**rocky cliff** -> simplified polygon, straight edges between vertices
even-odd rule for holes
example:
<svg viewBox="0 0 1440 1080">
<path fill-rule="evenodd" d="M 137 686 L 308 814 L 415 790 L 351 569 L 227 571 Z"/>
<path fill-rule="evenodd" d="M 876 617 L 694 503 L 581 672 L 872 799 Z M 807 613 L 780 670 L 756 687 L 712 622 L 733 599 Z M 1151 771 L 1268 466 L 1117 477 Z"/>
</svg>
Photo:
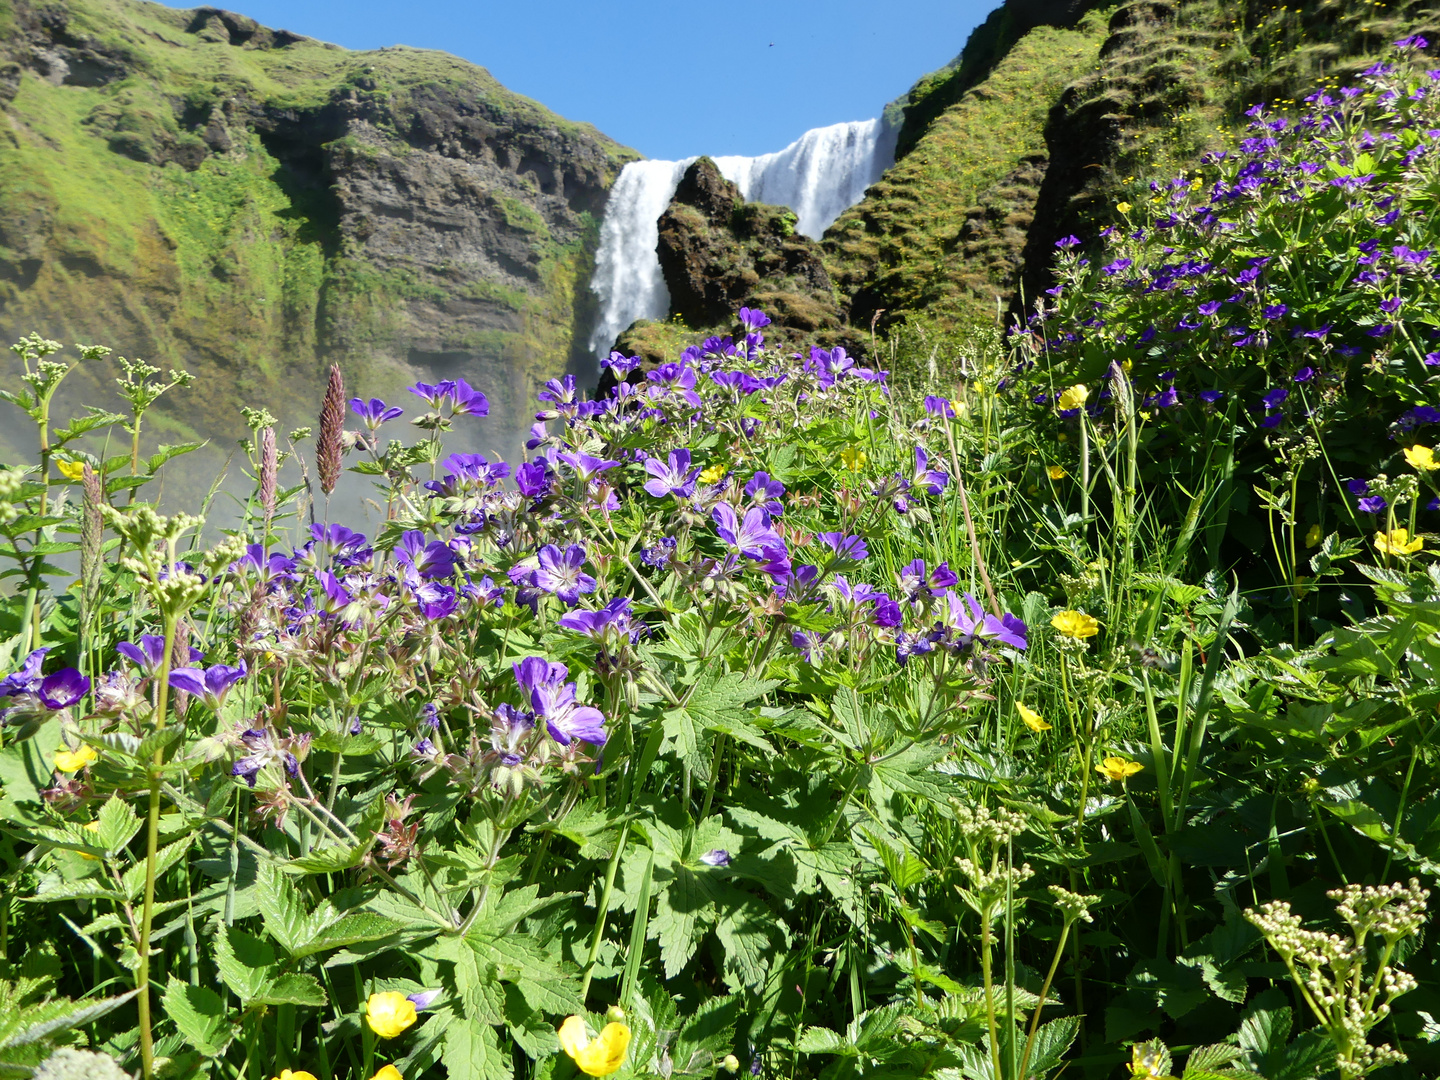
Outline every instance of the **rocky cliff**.
<svg viewBox="0 0 1440 1080">
<path fill-rule="evenodd" d="M 566 369 L 593 315 L 587 283 L 608 187 L 632 152 L 501 87 L 485 70 L 445 54 L 404 48 L 354 52 L 261 26 L 242 15 L 210 8 L 177 10 L 135 0 L 0 0 L 0 336 L 34 330 L 61 340 L 105 343 L 164 366 L 184 366 L 201 380 L 162 422 L 172 434 L 241 435 L 237 404 L 290 404 L 298 421 L 310 413 L 323 367 L 340 360 L 356 389 L 391 395 L 413 380 L 463 375 L 488 393 L 502 426 L 521 409 L 535 382 Z M 77 393 L 97 401 L 104 375 Z"/>
</svg>

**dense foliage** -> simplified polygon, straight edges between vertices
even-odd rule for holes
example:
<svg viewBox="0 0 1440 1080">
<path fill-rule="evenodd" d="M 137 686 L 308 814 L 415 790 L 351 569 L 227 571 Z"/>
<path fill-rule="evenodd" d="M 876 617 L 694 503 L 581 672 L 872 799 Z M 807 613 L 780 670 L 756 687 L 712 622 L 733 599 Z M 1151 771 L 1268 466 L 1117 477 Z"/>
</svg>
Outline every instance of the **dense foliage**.
<svg viewBox="0 0 1440 1080">
<path fill-rule="evenodd" d="M 1440 700 L 1440 580 L 1418 518 L 1299 511 L 1317 485 L 1303 469 L 1355 415 L 1424 393 L 1424 354 L 1372 349 L 1370 369 L 1340 363 L 1376 297 L 1331 266 L 1363 257 L 1404 311 L 1426 311 L 1430 276 L 1394 270 L 1423 234 L 1345 237 L 1371 212 L 1353 153 L 1370 130 L 1370 171 L 1418 202 L 1429 157 L 1385 148 L 1421 135 L 1425 81 L 1378 69 L 1371 87 L 1316 106 L 1297 126 L 1323 190 L 1277 156 L 1291 123 L 1238 150 L 1202 207 L 1189 184 L 1088 281 L 1078 256 L 1014 359 L 979 353 L 953 388 L 900 386 L 841 350 L 767 351 L 761 312 L 639 379 L 634 360 L 610 357 L 620 382 L 605 401 L 585 401 L 570 377 L 546 385 L 523 463 L 443 451 L 450 432 L 483 423 L 489 402 L 461 379 L 417 387 L 416 441 L 399 438 L 403 407 L 347 395 L 333 370 L 313 445 L 249 411 L 251 492 L 231 517 L 161 516 L 146 498 L 176 449 L 140 454 L 145 410 L 192 380 L 122 361 L 128 416 L 95 411 L 60 428 L 49 414 L 58 386 L 80 364 L 109 363 L 96 347 L 65 363 L 55 342 L 21 341 L 26 386 L 8 396 L 36 425 L 39 462 L 0 473 L 0 527 L 13 590 L 0 609 L 6 706 L 0 752 L 0 1072 L 21 1076 L 205 1075 L 253 1078 L 711 1076 L 1011 1078 L 1067 1075 L 1286 1080 L 1435 1075 L 1440 984 L 1423 926 L 1440 856 L 1440 769 L 1431 735 Z M 1228 546 L 1245 449 L 1282 448 L 1251 463 L 1277 537 L 1238 562 Z M 376 524 L 354 529 L 331 516 L 329 498 L 347 465 L 375 482 Z M 1167 314 L 1181 298 L 1251 311 L 1176 339 Z M 1436 463 L 1408 429 L 1384 514 Z M 1225 246 L 1179 285 L 1180 236 Z M 1290 258 L 1300 206 L 1318 257 Z"/>
</svg>

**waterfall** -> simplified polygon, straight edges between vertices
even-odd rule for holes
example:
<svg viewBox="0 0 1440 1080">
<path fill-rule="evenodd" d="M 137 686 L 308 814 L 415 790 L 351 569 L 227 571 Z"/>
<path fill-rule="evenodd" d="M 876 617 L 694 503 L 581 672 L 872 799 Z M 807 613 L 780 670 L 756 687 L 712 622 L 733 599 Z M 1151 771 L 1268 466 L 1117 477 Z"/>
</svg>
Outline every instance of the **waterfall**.
<svg viewBox="0 0 1440 1080">
<path fill-rule="evenodd" d="M 857 202 L 893 161 L 896 133 L 879 119 L 838 124 L 810 130 L 779 152 L 754 157 L 724 156 L 713 159 L 723 176 L 737 185 L 743 199 L 787 206 L 797 214 L 797 230 L 817 240 L 842 212 Z M 617 336 L 638 318 L 664 319 L 669 309 L 669 296 L 657 258 L 658 220 L 670 202 L 685 170 L 696 158 L 679 161 L 643 161 L 626 164 L 612 188 L 602 227 L 591 288 L 599 299 L 600 317 L 589 344 L 596 357 L 603 357 Z"/>
</svg>

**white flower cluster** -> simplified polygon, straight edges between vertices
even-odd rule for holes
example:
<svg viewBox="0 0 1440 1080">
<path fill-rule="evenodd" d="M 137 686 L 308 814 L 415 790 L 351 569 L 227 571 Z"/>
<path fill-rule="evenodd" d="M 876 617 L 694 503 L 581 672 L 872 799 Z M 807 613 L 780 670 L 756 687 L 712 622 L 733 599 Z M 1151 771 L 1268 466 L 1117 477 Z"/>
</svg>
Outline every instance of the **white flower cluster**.
<svg viewBox="0 0 1440 1080">
<path fill-rule="evenodd" d="M 34 1070 L 34 1080 L 131 1080 L 130 1076 L 121 1069 L 112 1058 L 104 1054 L 66 1047 L 56 1050 Z"/>
<path fill-rule="evenodd" d="M 1429 892 L 1414 878 L 1409 883 L 1380 886 L 1349 885 L 1327 893 L 1350 932 L 1346 935 L 1306 929 L 1287 901 L 1273 901 L 1244 914 L 1285 962 L 1292 976 L 1335 1048 L 1342 1080 L 1356 1080 L 1378 1069 L 1405 1060 L 1405 1055 L 1387 1044 L 1372 1046 L 1366 1040 L 1369 1032 L 1390 1014 L 1390 1001 L 1418 985 L 1413 975 L 1389 966 L 1394 947 L 1401 939 L 1416 934 L 1423 924 Z M 1366 941 L 1374 935 L 1384 940 L 1375 971 L 1366 972 L 1370 951 Z"/>
<path fill-rule="evenodd" d="M 1000 807 L 992 809 L 982 806 L 971 807 L 952 802 L 956 822 L 963 836 L 973 844 L 991 843 L 998 846 L 1006 843 L 1023 832 L 1029 826 L 1025 815 Z"/>
</svg>

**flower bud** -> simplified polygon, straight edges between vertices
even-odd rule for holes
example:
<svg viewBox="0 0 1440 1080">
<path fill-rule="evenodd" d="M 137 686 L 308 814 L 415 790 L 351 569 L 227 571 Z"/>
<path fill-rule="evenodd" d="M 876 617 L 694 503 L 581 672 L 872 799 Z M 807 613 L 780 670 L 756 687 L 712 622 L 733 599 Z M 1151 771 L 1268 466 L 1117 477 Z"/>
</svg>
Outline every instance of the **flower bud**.
<svg viewBox="0 0 1440 1080">
<path fill-rule="evenodd" d="M 611 1005 L 606 1011 L 605 1015 L 607 1022 L 616 1023 L 623 1023 L 626 1019 L 626 1015 L 623 1009 L 617 1005 Z"/>
<path fill-rule="evenodd" d="M 728 1073 L 734 1073 L 738 1072 L 740 1065 L 738 1058 L 733 1054 L 729 1054 L 722 1060 L 722 1066 Z"/>
</svg>

